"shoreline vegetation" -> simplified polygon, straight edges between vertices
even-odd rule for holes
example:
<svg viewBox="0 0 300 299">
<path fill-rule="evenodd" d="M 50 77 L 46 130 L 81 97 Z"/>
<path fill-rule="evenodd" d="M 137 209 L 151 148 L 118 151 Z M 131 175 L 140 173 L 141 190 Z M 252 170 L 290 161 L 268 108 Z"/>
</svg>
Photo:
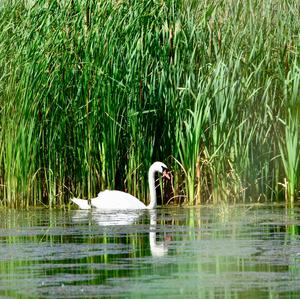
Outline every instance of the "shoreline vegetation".
<svg viewBox="0 0 300 299">
<path fill-rule="evenodd" d="M 162 203 L 195 205 L 210 202 L 285 201 L 291 204 L 299 198 L 300 177 L 300 98 L 299 94 L 300 80 L 300 2 L 280 0 L 233 0 L 203 1 L 183 0 L 171 1 L 137 0 L 7 1 L 3 0 L 0 5 L 0 205 L 10 207 L 23 207 L 45 205 L 52 207 L 68 204 L 70 197 L 91 198 L 103 189 L 119 189 L 130 193 L 145 201 L 148 197 L 147 170 L 153 161 L 160 160 L 169 165 L 173 175 L 173 191 Z"/>
</svg>

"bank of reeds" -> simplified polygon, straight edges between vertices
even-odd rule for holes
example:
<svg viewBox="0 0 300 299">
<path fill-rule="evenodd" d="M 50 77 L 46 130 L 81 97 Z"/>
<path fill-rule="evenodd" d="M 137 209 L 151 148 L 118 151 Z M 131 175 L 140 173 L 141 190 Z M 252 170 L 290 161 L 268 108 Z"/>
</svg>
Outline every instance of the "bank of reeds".
<svg viewBox="0 0 300 299">
<path fill-rule="evenodd" d="M 292 202 L 299 197 L 299 89 L 300 1 L 266 0 L 233 1 L 229 0 L 207 1 L 180 0 L 174 1 L 135 0 L 127 1 L 100 0 L 68 1 L 2 1 L 0 8 L 0 102 L 1 106 L 0 195 L 2 205 L 9 206 L 47 205 L 54 206 L 68 203 L 71 196 L 86 197 L 95 196 L 100 189 L 111 188 L 125 190 L 143 199 L 147 198 L 147 169 L 153 160 L 162 160 L 172 167 L 174 179 L 174 202 L 191 204 L 223 200 L 287 200 Z"/>
</svg>

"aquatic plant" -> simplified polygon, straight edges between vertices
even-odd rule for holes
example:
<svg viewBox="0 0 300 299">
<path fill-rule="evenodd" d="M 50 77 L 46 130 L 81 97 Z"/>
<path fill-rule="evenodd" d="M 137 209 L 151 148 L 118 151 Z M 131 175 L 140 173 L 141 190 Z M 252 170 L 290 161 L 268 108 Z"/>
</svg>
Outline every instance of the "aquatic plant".
<svg viewBox="0 0 300 299">
<path fill-rule="evenodd" d="M 54 206 L 69 203 L 69 197 L 92 197 L 105 188 L 123 189 L 147 201 L 147 169 L 154 160 L 161 160 L 173 166 L 174 192 L 167 200 L 177 203 L 199 204 L 207 201 L 261 199 L 280 200 L 284 191 L 292 202 L 299 194 L 299 168 L 292 164 L 299 161 L 299 113 L 295 113 L 298 101 L 300 1 L 234 1 L 229 0 L 207 1 L 180 0 L 152 1 L 103 1 L 28 1 L 2 1 L 0 8 L 0 104 L 1 108 L 0 171 L 0 188 L 1 204 L 7 206 L 49 205 Z M 285 192 L 284 179 L 288 181 L 289 191 Z"/>
</svg>

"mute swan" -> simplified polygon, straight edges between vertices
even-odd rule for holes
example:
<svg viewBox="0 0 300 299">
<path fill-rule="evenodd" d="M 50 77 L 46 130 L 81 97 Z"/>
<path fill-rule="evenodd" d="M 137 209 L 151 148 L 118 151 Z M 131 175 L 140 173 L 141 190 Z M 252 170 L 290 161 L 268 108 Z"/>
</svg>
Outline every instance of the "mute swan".
<svg viewBox="0 0 300 299">
<path fill-rule="evenodd" d="M 70 200 L 78 205 L 80 209 L 89 209 L 92 207 L 103 210 L 131 210 L 152 209 L 156 207 L 157 203 L 156 193 L 155 186 L 155 172 L 161 173 L 164 178 L 170 179 L 169 172 L 167 167 L 164 163 L 160 162 L 155 162 L 149 167 L 148 177 L 150 192 L 150 204 L 147 206 L 135 197 L 127 193 L 121 191 L 115 190 L 107 190 L 100 192 L 96 198 L 92 198 L 89 205 L 88 200 L 74 198 Z"/>
</svg>

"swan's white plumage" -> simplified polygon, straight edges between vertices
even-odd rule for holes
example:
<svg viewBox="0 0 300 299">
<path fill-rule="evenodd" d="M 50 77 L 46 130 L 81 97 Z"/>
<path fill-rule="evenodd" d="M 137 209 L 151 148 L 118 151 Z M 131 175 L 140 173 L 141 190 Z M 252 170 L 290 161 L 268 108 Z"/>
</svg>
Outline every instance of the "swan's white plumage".
<svg viewBox="0 0 300 299">
<path fill-rule="evenodd" d="M 146 209 L 146 205 L 144 204 L 135 197 L 130 194 L 121 191 L 115 190 L 106 190 L 104 191 L 99 193 L 97 197 L 98 198 L 95 198 L 91 199 L 91 206 L 102 210 L 122 210 L 126 209 L 130 210 L 139 209 Z"/>
<path fill-rule="evenodd" d="M 88 203 L 88 200 L 81 199 L 77 198 L 73 198 L 72 200 L 71 198 L 71 201 L 78 205 L 80 209 L 87 210 L 87 209 L 91 209 L 91 207 Z"/>
<path fill-rule="evenodd" d="M 90 203 L 86 200 L 75 198 L 71 199 L 74 203 L 78 205 L 80 209 L 89 209 L 92 207 L 102 210 L 131 210 L 152 209 L 156 207 L 156 201 L 155 178 L 155 172 L 161 173 L 168 178 L 167 167 L 164 163 L 160 162 L 156 162 L 151 165 L 148 174 L 149 185 L 150 191 L 150 204 L 147 206 L 135 197 L 127 193 L 121 191 L 115 190 L 107 190 L 100 192 L 96 198 L 91 198 Z"/>
</svg>

